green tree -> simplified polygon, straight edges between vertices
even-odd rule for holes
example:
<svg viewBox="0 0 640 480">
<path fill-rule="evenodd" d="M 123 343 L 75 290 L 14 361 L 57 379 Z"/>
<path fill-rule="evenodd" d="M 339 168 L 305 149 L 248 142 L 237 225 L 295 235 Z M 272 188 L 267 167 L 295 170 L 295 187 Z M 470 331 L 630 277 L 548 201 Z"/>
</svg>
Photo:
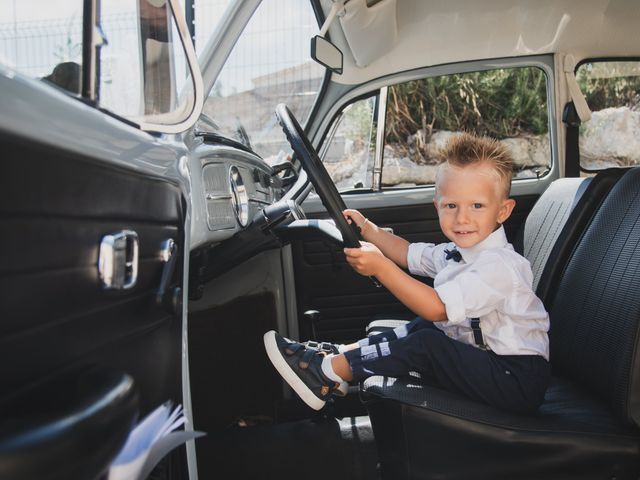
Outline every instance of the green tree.
<svg viewBox="0 0 640 480">
<path fill-rule="evenodd" d="M 428 136 L 434 130 L 469 131 L 501 139 L 526 134 L 537 135 L 548 131 L 546 76 L 541 69 L 533 67 L 524 68 L 502 69 L 442 76 L 413 81 L 393 86 L 389 90 L 389 101 L 387 109 L 386 141 L 400 146 L 406 145 L 408 137 L 423 129 Z M 425 145 L 416 145 L 416 151 L 408 152 L 417 162 L 426 157 L 421 150 Z"/>
</svg>

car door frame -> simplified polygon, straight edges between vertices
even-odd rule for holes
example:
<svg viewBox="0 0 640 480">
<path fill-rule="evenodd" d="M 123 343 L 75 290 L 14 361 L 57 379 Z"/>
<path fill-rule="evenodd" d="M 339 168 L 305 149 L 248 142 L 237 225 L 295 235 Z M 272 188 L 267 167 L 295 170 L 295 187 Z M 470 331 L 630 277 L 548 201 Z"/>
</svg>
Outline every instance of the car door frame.
<svg viewBox="0 0 640 480">
<path fill-rule="evenodd" d="M 423 78 L 501 68 L 528 67 L 538 67 L 545 73 L 547 96 L 548 126 L 551 162 L 550 170 L 538 178 L 516 179 L 512 184 L 511 196 L 526 198 L 526 208 L 531 208 L 533 198 L 538 196 L 556 179 L 560 177 L 558 130 L 555 85 L 555 64 L 553 55 L 538 55 L 523 57 L 464 62 L 417 69 L 371 81 L 359 86 L 348 86 L 330 81 L 319 98 L 307 128 L 313 144 L 320 150 L 340 113 L 347 105 L 361 98 L 369 96 L 374 92 L 383 90 L 392 85 Z M 374 178 L 373 184 L 378 190 L 355 190 L 341 192 L 347 207 L 365 211 L 392 207 L 398 209 L 432 203 L 435 192 L 434 185 L 404 188 L 381 188 Z M 321 218 L 327 214 L 319 198 L 315 195 L 309 195 L 312 186 L 308 184 L 300 196 L 305 199 L 301 206 L 310 217 Z M 287 284 L 300 287 L 300 283 L 296 281 L 294 267 L 298 259 L 293 258 L 292 250 L 288 249 L 284 254 L 291 256 L 285 276 L 288 280 Z M 306 334 L 310 330 L 299 322 L 289 322 L 289 334 L 296 338 L 301 332 Z M 288 307 L 287 318 L 298 318 L 300 313 L 297 303 L 293 302 Z M 377 110 L 379 123 L 384 121 L 385 110 L 378 105 Z M 377 141 L 376 146 L 376 156 L 380 155 L 383 142 Z M 299 299 L 301 291 L 294 296 Z M 378 98 L 385 96 L 377 92 Z M 378 134 L 378 139 L 385 137 Z"/>
</svg>

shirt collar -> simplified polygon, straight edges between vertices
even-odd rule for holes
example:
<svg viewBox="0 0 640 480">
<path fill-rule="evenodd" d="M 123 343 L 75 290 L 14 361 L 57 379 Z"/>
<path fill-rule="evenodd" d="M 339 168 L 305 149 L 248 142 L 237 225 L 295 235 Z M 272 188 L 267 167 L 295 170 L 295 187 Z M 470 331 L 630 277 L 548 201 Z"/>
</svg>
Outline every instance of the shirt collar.
<svg viewBox="0 0 640 480">
<path fill-rule="evenodd" d="M 501 225 L 498 229 L 493 232 L 485 239 L 472 247 L 466 248 L 456 247 L 462 256 L 465 263 L 471 263 L 475 261 L 482 251 L 490 249 L 503 248 L 508 245 L 508 243 L 504 229 L 505 228 Z"/>
</svg>

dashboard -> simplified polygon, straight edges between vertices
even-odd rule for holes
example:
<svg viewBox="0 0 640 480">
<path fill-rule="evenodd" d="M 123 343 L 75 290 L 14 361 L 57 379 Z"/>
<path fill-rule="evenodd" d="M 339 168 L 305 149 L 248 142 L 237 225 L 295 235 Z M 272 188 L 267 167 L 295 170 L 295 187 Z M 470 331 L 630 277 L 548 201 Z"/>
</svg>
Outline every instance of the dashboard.
<svg viewBox="0 0 640 480">
<path fill-rule="evenodd" d="M 304 170 L 296 173 L 290 164 L 282 164 L 272 167 L 254 153 L 226 145 L 212 145 L 202 144 L 196 148 L 190 157 L 192 212 L 190 247 L 189 296 L 192 301 L 202 298 L 207 283 L 225 272 L 234 268 L 263 251 L 280 248 L 293 240 L 319 234 L 339 245 L 343 243 L 342 235 L 333 222 L 320 219 L 307 219 L 297 201 L 307 187 L 308 179 Z M 285 194 L 286 185 L 292 185 Z"/>
<path fill-rule="evenodd" d="M 273 169 L 257 155 L 227 146 L 201 145 L 191 158 L 192 197 L 191 250 L 195 249 L 203 245 L 222 242 L 247 227 L 260 211 L 282 198 L 283 190 L 279 177 L 273 175 Z"/>
<path fill-rule="evenodd" d="M 274 169 L 255 154 L 231 146 L 202 144 L 195 149 L 189 163 L 191 182 L 192 213 L 190 246 L 189 291 L 191 301 L 202 297 L 206 283 L 223 273 L 236 267 L 260 252 L 281 247 L 284 241 L 275 232 L 279 226 L 288 224 L 304 215 L 294 201 L 283 199 L 284 179 L 275 173 Z"/>
</svg>

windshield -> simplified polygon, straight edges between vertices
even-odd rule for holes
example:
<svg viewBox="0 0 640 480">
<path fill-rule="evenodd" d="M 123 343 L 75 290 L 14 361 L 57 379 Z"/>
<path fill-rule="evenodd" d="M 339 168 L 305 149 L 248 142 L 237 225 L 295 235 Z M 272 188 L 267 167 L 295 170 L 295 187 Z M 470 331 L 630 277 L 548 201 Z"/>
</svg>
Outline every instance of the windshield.
<svg viewBox="0 0 640 480">
<path fill-rule="evenodd" d="M 198 128 L 230 138 L 245 145 L 272 164 L 289 149 L 274 113 L 277 103 L 285 103 L 303 125 L 316 98 L 324 77 L 325 69 L 310 59 L 310 40 L 319 29 L 311 4 L 300 0 L 263 0 L 247 25 L 230 54 L 205 103 L 203 121 L 199 122 Z M 219 20 L 228 1 L 201 1 L 196 2 L 196 51 L 200 52 L 208 39 L 199 35 L 198 14 L 198 6 L 203 17 L 211 24 Z"/>
</svg>

